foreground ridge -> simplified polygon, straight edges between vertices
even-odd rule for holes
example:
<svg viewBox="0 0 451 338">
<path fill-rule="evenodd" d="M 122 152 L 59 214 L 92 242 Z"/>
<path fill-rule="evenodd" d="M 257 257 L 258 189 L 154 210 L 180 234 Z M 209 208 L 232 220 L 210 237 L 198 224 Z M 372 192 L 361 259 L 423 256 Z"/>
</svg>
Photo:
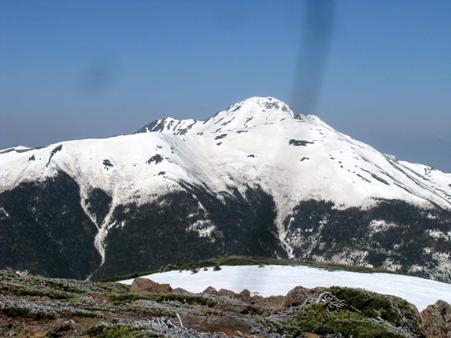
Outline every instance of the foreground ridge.
<svg viewBox="0 0 451 338">
<path fill-rule="evenodd" d="M 115 283 L 87 282 L 63 279 L 50 279 L 2 270 L 0 274 L 0 285 L 2 292 L 0 299 L 0 336 L 44 336 L 135 337 L 163 336 L 176 337 L 221 337 L 236 336 L 283 337 L 366 337 L 373 336 L 396 337 L 444 337 L 449 330 L 449 319 L 451 308 L 447 303 L 440 301 L 424 310 L 420 315 L 414 306 L 400 298 L 382 295 L 358 289 L 332 287 L 326 288 L 307 289 L 299 286 L 290 291 L 286 296 L 268 297 L 254 296 L 247 290 L 237 293 L 227 290 L 216 290 L 210 287 L 201 293 L 193 294 L 181 289 L 174 289 L 169 285 L 160 284 L 138 277 L 130 287 Z"/>
</svg>

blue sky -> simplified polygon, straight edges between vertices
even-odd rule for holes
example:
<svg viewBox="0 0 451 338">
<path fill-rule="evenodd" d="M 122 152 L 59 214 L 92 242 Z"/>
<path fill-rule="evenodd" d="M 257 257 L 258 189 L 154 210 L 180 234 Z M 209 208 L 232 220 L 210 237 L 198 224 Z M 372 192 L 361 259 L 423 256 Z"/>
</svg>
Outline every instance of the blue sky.
<svg viewBox="0 0 451 338">
<path fill-rule="evenodd" d="M 0 0 L 0 149 L 17 144 L 36 146 L 69 139 L 108 136 L 132 132 L 151 120 L 167 115 L 203 119 L 235 102 L 254 95 L 274 96 L 289 103 L 295 111 L 316 114 L 337 129 L 402 159 L 429 164 L 451 173 L 451 1 L 375 0 L 310 1 L 258 0 L 198 0 L 48 1 Z"/>
</svg>

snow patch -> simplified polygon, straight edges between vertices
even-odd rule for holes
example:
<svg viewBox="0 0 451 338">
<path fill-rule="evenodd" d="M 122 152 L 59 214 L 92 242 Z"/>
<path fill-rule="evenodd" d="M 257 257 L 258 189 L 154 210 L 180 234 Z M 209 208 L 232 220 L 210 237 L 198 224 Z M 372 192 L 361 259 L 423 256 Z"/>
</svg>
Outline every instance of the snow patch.
<svg viewBox="0 0 451 338">
<path fill-rule="evenodd" d="M 372 220 L 369 224 L 369 228 L 372 233 L 376 233 L 386 231 L 391 228 L 397 226 L 397 224 L 391 223 L 389 223 L 384 220 Z"/>
<path fill-rule="evenodd" d="M 0 215 L 2 215 L 7 218 L 11 217 L 10 216 L 8 212 L 3 208 L 5 207 L 0 207 Z"/>
<path fill-rule="evenodd" d="M 159 283 L 168 283 L 175 288 L 182 288 L 192 292 L 201 292 L 210 285 L 217 289 L 223 288 L 238 292 L 244 289 L 252 290 L 253 294 L 258 294 L 266 297 L 278 295 L 285 295 L 296 286 L 302 286 L 308 288 L 337 286 L 346 287 L 361 288 L 378 293 L 398 296 L 405 299 L 416 306 L 420 311 L 441 299 L 451 304 L 451 288 L 450 284 L 415 277 L 385 273 L 361 273 L 345 271 L 330 271 L 322 269 L 303 266 L 286 266 L 271 265 L 263 267 L 251 266 L 223 266 L 220 271 L 215 271 L 209 267 L 207 271 L 201 270 L 194 275 L 189 271 L 171 271 L 143 276 Z M 121 283 L 129 285 L 133 282 L 133 279 L 121 281 Z"/>
<path fill-rule="evenodd" d="M 427 233 L 429 237 L 436 239 L 444 239 L 448 241 L 451 241 L 451 230 L 446 233 L 439 230 L 427 230 Z"/>
<path fill-rule="evenodd" d="M 212 238 L 212 234 L 216 228 L 215 225 L 212 224 L 210 220 L 199 220 L 194 223 L 188 227 L 187 231 L 194 231 L 198 233 L 199 237 L 203 237 Z"/>
</svg>

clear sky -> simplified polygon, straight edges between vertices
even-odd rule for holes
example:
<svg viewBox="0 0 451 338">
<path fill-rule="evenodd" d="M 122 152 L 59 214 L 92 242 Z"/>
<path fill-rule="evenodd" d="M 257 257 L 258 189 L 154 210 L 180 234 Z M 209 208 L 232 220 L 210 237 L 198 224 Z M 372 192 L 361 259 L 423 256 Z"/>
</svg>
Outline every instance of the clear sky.
<svg viewBox="0 0 451 338">
<path fill-rule="evenodd" d="M 146 123 L 163 116 L 204 119 L 231 104 L 250 96 L 273 96 L 285 101 L 297 112 L 314 113 L 337 129 L 402 159 L 424 163 L 451 173 L 451 0 L 339 0 L 293 0 L 179 0 L 117 0 L 113 1 L 87 0 L 0 0 L 0 149 L 17 144 L 36 146 L 70 139 L 102 137 L 133 132 Z"/>
</svg>

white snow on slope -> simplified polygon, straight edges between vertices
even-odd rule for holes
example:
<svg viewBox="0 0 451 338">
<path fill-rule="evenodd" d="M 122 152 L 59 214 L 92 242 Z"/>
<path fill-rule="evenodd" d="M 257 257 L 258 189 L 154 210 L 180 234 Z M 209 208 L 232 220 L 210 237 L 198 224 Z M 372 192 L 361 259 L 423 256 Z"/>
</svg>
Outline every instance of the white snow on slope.
<svg viewBox="0 0 451 338">
<path fill-rule="evenodd" d="M 252 266 L 222 266 L 220 271 L 213 271 L 213 267 L 205 271 L 201 268 L 198 273 L 194 274 L 190 271 L 172 271 L 142 276 L 159 283 L 168 283 L 174 288 L 182 288 L 194 293 L 199 293 L 211 285 L 218 290 L 222 288 L 238 292 L 247 289 L 252 293 L 261 295 L 266 297 L 274 295 L 285 295 L 292 289 L 297 286 L 309 288 L 338 286 L 364 289 L 382 294 L 393 295 L 403 298 L 417 307 L 420 311 L 440 299 L 451 304 L 451 284 L 444 283 L 415 277 L 385 273 L 361 273 L 345 271 L 331 271 L 323 269 L 303 266 L 292 266 L 270 265 L 262 267 Z M 119 282 L 129 285 L 134 281 L 130 279 Z"/>
<path fill-rule="evenodd" d="M 422 165 L 399 161 L 381 153 L 369 146 L 335 130 L 315 116 L 295 115 L 285 103 L 270 97 L 252 97 L 229 107 L 205 121 L 179 120 L 172 118 L 161 119 L 145 127 L 142 133 L 99 139 L 90 139 L 57 143 L 40 149 L 17 147 L 0 152 L 0 192 L 12 189 L 22 182 L 42 181 L 62 170 L 72 177 L 80 186 L 81 204 L 86 213 L 95 223 L 99 230 L 95 243 L 103 258 L 103 243 L 110 228 L 118 225 L 111 223 L 109 216 L 99 225 L 83 203 L 92 188 L 100 188 L 112 197 L 111 211 L 118 205 L 133 203 L 138 205 L 152 201 L 163 194 L 182 189 L 179 183 L 184 182 L 205 186 L 213 192 L 227 191 L 234 187 L 243 192 L 247 186 L 259 186 L 273 196 L 277 210 L 277 222 L 281 243 L 287 243 L 286 235 L 282 224 L 296 204 L 303 200 L 312 199 L 333 201 L 338 208 L 356 206 L 365 208 L 375 204 L 378 199 L 399 199 L 415 205 L 428 207 L 436 205 L 451 210 L 451 175 Z M 291 250 L 287 244 L 287 253 Z"/>
<path fill-rule="evenodd" d="M 0 192 L 14 188 L 21 182 L 39 180 L 54 175 L 57 170 L 64 170 L 86 189 L 97 187 L 107 191 L 119 204 L 133 201 L 139 204 L 150 201 L 159 194 L 178 187 L 177 181 L 185 181 L 197 184 L 204 183 L 213 191 L 227 190 L 229 186 L 259 185 L 274 196 L 281 217 L 286 216 L 283 211 L 305 199 L 324 199 L 336 202 L 337 206 L 366 206 L 374 204 L 377 198 L 400 199 L 419 205 L 428 205 L 432 202 L 446 208 L 451 208 L 451 175 L 420 165 L 396 161 L 367 145 L 338 132 L 315 116 L 295 116 L 285 103 L 273 98 L 260 98 L 256 97 L 235 104 L 205 121 L 171 119 L 167 126 L 159 132 L 142 133 L 102 139 L 90 139 L 57 143 L 40 149 L 21 149 L 0 154 Z M 159 154 L 164 160 L 159 163 L 145 163 L 153 156 Z M 112 167 L 105 167 L 104 160 L 111 161 Z M 56 146 L 62 146 L 61 150 L 51 155 Z M 180 127 L 185 131 L 180 136 Z"/>
</svg>

